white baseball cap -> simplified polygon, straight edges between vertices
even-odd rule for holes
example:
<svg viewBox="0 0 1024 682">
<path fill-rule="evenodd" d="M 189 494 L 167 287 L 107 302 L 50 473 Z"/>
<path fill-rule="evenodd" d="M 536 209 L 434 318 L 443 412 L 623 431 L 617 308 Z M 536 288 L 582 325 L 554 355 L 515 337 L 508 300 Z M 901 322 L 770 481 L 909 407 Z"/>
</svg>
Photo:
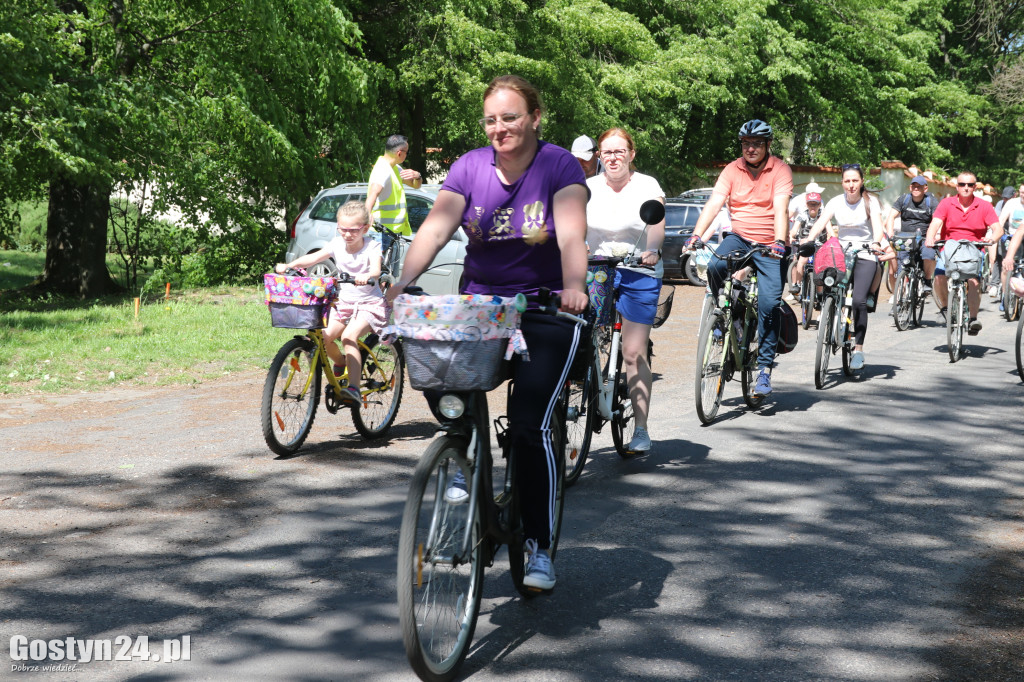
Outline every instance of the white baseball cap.
<svg viewBox="0 0 1024 682">
<path fill-rule="evenodd" d="M 808 183 L 805 189 L 807 193 L 820 193 L 824 192 L 824 188 L 817 184 L 817 183 L 813 181 Z"/>
<path fill-rule="evenodd" d="M 573 155 L 582 160 L 587 161 L 592 159 L 598 147 L 597 142 L 592 138 L 585 135 L 581 135 L 574 140 L 570 150 Z"/>
</svg>

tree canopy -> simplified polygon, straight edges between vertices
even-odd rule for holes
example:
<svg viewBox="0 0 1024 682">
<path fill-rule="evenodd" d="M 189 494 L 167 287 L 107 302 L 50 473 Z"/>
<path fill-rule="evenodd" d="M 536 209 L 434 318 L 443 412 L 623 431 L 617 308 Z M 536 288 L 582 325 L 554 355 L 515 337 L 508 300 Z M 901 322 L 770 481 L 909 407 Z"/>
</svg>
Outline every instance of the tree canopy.
<svg viewBox="0 0 1024 682">
<path fill-rule="evenodd" d="M 428 0 L 412 5 L 390 0 L 132 0 L 7 0 L 0 8 L 0 242 L 4 242 L 18 199 L 49 197 L 46 287 L 85 295 L 109 286 L 100 269 L 110 195 L 144 183 L 155 189 L 155 211 L 175 206 L 195 229 L 241 230 L 251 239 L 262 240 L 282 208 L 292 217 L 321 186 L 364 179 L 386 136 L 397 131 L 411 137 L 410 163 L 424 171 L 429 147 L 443 165 L 486 141 L 478 125 L 483 88 L 497 74 L 518 73 L 535 83 L 545 98 L 544 138 L 559 144 L 618 125 L 633 132 L 640 165 L 671 191 L 683 190 L 699 176 L 699 164 L 735 157 L 735 129 L 754 116 L 771 122 L 786 154 L 796 163 L 876 163 L 892 157 L 934 168 L 970 168 L 994 184 L 1017 183 L 1024 156 L 1024 0 L 823 0 L 795 3 L 769 0 Z"/>
</svg>

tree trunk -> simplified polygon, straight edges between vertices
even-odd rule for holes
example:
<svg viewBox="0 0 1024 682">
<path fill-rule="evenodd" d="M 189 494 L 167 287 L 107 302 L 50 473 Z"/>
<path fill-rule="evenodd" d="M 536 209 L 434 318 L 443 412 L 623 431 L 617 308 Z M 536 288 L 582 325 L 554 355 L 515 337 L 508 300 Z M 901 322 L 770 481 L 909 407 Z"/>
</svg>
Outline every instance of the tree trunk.
<svg viewBox="0 0 1024 682">
<path fill-rule="evenodd" d="M 50 181 L 47 223 L 47 241 L 44 271 L 38 286 L 45 291 L 86 298 L 112 293 L 119 290 L 109 275 L 105 261 L 111 187 L 106 183 L 98 182 L 81 185 L 62 173 Z"/>
</svg>

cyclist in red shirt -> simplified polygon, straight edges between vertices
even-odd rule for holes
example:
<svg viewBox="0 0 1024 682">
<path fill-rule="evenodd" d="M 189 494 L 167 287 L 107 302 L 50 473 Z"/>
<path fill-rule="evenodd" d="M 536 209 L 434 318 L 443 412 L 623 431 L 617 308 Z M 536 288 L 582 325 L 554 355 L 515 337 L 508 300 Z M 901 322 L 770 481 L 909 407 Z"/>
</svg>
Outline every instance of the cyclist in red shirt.
<svg viewBox="0 0 1024 682">
<path fill-rule="evenodd" d="M 957 176 L 957 195 L 944 198 L 934 212 L 925 243 L 931 249 L 937 239 L 954 240 L 993 241 L 999 227 L 999 220 L 991 204 L 974 196 L 977 180 L 973 173 L 964 171 Z M 977 335 L 983 326 L 977 319 L 980 305 L 980 292 L 978 278 L 972 278 L 968 280 L 969 335 Z M 945 259 L 948 247 L 936 259 L 934 294 L 944 315 L 946 311 L 948 290 L 945 272 Z"/>
</svg>

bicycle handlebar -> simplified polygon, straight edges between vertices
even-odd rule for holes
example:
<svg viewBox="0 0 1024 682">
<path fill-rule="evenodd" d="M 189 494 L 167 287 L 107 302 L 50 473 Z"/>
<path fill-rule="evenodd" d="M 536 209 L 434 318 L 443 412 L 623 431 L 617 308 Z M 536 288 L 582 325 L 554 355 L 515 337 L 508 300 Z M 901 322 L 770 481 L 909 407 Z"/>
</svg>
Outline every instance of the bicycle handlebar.
<svg viewBox="0 0 1024 682">
<path fill-rule="evenodd" d="M 542 313 L 569 320 L 582 324 L 588 323 L 585 319 L 579 316 L 559 310 L 560 306 L 560 297 L 558 293 L 542 287 L 537 294 L 522 296 L 526 304 L 533 303 L 538 305 L 537 310 Z M 404 289 L 404 293 L 413 296 L 423 296 L 427 295 L 423 288 L 417 285 L 407 285 Z"/>
<path fill-rule="evenodd" d="M 339 272 L 332 276 L 339 283 L 343 284 L 347 283 L 351 284 L 355 284 L 355 278 L 350 274 L 342 272 Z M 299 276 L 303 277 L 307 276 L 307 271 L 302 268 L 287 268 L 284 274 L 288 276 Z M 368 278 L 366 285 L 371 286 L 378 284 L 378 278 Z"/>
</svg>

